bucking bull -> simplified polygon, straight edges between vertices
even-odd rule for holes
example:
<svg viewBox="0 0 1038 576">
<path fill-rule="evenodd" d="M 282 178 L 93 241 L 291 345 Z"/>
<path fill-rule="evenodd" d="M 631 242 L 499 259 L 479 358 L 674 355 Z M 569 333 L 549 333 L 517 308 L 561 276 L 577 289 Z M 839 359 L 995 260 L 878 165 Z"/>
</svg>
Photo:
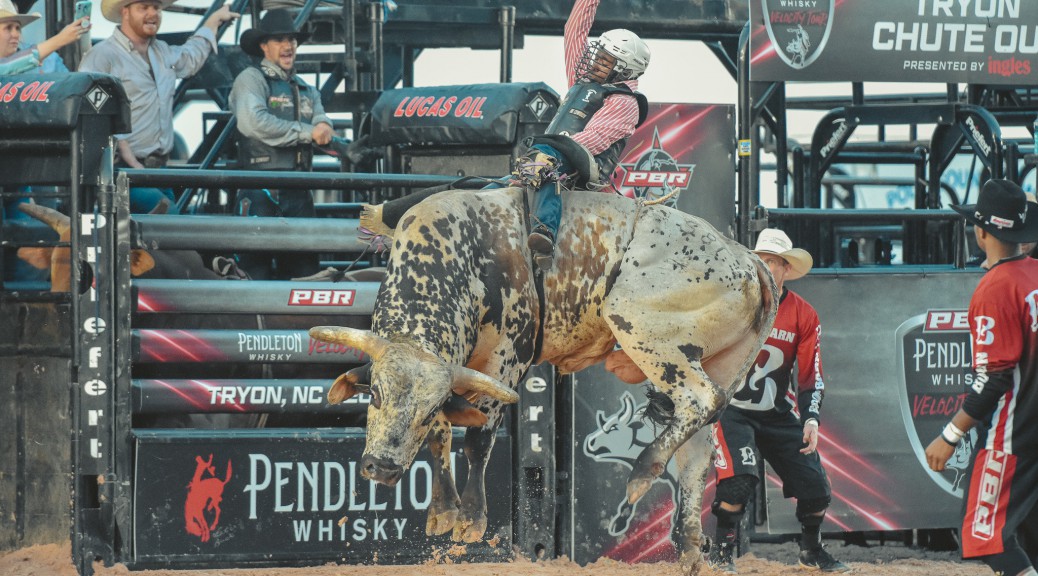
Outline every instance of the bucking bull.
<svg viewBox="0 0 1038 576">
<path fill-rule="evenodd" d="M 339 376 L 328 395 L 331 402 L 341 402 L 358 392 L 370 390 L 367 439 L 360 466 L 364 477 L 393 486 L 427 440 L 437 470 L 433 475 L 433 497 L 428 511 L 427 534 L 452 532 L 455 541 L 474 542 L 483 536 L 487 526 L 484 472 L 505 404 L 518 402 L 517 385 L 532 363 L 548 361 L 564 372 L 573 372 L 607 359 L 617 372 L 642 373 L 674 403 L 673 419 L 636 459 L 626 490 L 630 503 L 643 496 L 678 449 L 684 504 L 681 534 L 682 564 L 687 573 L 697 573 L 700 562 L 700 507 L 711 450 L 708 434 L 695 434 L 718 414 L 745 376 L 774 322 L 778 297 L 771 274 L 756 256 L 699 218 L 674 210 L 595 192 L 567 192 L 554 265 L 543 276 L 543 309 L 538 297 L 538 282 L 527 246 L 526 205 L 522 188 L 481 192 L 446 190 L 406 211 L 394 233 L 386 279 L 377 296 L 371 331 L 327 326 L 311 329 L 312 338 L 359 348 L 371 356 L 372 364 Z M 468 426 L 464 451 L 471 467 L 460 499 L 449 470 L 451 424 Z"/>
</svg>

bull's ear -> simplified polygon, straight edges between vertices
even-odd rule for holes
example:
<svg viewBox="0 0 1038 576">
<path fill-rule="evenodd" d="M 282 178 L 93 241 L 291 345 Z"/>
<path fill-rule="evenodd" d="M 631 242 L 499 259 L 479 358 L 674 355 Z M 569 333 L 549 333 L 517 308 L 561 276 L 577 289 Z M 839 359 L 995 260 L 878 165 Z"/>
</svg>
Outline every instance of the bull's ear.
<svg viewBox="0 0 1038 576">
<path fill-rule="evenodd" d="M 136 249 L 131 251 L 131 276 L 140 276 L 146 273 L 155 267 L 155 262 L 152 256 L 147 251 L 140 249 Z"/>
<path fill-rule="evenodd" d="M 20 259 L 26 262 L 35 268 L 43 270 L 48 269 L 51 265 L 51 256 L 53 252 L 53 248 L 28 247 L 23 247 L 18 250 L 17 255 Z"/>
<path fill-rule="evenodd" d="M 346 401 L 357 393 L 370 391 L 370 373 L 371 363 L 366 364 L 366 365 L 354 368 L 339 376 L 334 382 L 327 395 L 328 403 L 334 405 Z"/>
<path fill-rule="evenodd" d="M 343 327 L 327 326 L 319 326 L 309 329 L 309 335 L 314 339 L 325 342 L 340 344 L 353 347 L 366 353 L 373 361 L 379 359 L 385 352 L 390 342 L 368 330 L 362 330 Z"/>
<path fill-rule="evenodd" d="M 452 389 L 456 392 L 463 395 L 467 392 L 472 392 L 484 394 L 505 403 L 516 403 L 519 399 L 518 393 L 509 388 L 499 381 L 477 371 L 464 367 L 457 366 L 453 368 Z"/>
<path fill-rule="evenodd" d="M 488 420 L 485 414 L 479 410 L 464 398 L 452 393 L 443 407 L 443 412 L 452 425 L 462 427 L 480 427 L 485 426 Z"/>
</svg>

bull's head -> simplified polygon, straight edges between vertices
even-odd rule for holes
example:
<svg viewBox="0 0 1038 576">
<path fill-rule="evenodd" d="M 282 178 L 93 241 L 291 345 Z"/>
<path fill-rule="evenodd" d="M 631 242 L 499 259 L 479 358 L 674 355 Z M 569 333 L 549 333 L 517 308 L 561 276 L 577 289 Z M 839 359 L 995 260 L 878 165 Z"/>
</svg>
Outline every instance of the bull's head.
<svg viewBox="0 0 1038 576">
<path fill-rule="evenodd" d="M 50 269 L 52 292 L 68 292 L 71 284 L 71 253 L 69 247 L 23 247 L 18 250 L 18 257 L 38 269 Z M 71 227 L 70 218 L 54 209 L 32 203 L 19 203 L 18 208 L 24 213 L 45 223 L 58 233 L 58 242 L 69 242 Z M 135 249 L 131 251 L 131 274 L 138 277 L 155 266 L 153 258 L 145 250 Z M 168 201 L 163 200 L 151 213 L 156 214 L 165 213 L 168 208 Z"/>
<path fill-rule="evenodd" d="M 454 412 L 458 406 L 455 394 L 473 399 L 481 393 L 504 403 L 518 402 L 518 394 L 497 380 L 469 368 L 448 363 L 410 341 L 390 341 L 369 331 L 340 327 L 315 327 L 310 330 L 310 336 L 316 340 L 350 346 L 365 352 L 371 359 L 370 373 L 360 369 L 340 376 L 329 393 L 329 401 L 340 402 L 367 388 L 372 396 L 368 410 L 366 447 L 361 462 L 361 472 L 364 477 L 393 486 L 413 461 L 435 420 L 447 411 Z M 369 379 L 368 387 L 363 381 Z"/>
</svg>

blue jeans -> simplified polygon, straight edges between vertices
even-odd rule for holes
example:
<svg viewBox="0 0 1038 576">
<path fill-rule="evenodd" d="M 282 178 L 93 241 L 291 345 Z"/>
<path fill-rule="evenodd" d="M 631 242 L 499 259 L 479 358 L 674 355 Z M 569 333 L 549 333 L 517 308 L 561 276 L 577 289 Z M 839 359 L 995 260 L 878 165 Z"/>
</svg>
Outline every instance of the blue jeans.
<svg viewBox="0 0 1038 576">
<path fill-rule="evenodd" d="M 542 185 L 535 193 L 532 215 L 532 227 L 542 225 L 548 229 L 554 238 L 557 233 L 561 218 L 561 195 L 555 182 L 549 182 Z M 559 160 L 558 172 L 565 174 L 570 172 L 571 168 L 565 156 L 554 147 L 542 143 L 531 147 Z"/>
<path fill-rule="evenodd" d="M 235 214 L 242 216 L 256 216 L 289 218 L 294 217 L 312 218 L 316 216 L 312 193 L 305 190 L 259 190 L 247 189 L 237 192 Z M 319 254 L 311 252 L 243 252 L 236 255 L 239 268 L 247 273 L 252 280 L 285 280 L 313 275 L 320 270 Z"/>
<path fill-rule="evenodd" d="M 174 195 L 172 190 L 167 188 L 145 188 L 135 187 L 130 189 L 130 212 L 138 214 L 146 214 L 151 212 L 161 201 L 164 198 L 168 199 L 171 204 L 167 214 L 179 214 Z"/>
</svg>

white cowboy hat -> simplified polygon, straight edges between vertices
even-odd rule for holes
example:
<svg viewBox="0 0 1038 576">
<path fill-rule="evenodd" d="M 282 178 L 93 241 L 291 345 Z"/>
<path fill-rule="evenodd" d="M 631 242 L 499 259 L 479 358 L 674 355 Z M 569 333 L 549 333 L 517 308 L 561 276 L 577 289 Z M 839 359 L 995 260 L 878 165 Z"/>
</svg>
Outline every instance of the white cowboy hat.
<svg viewBox="0 0 1038 576">
<path fill-rule="evenodd" d="M 0 22 L 6 22 L 13 21 L 17 22 L 23 27 L 41 17 L 39 13 L 24 14 L 19 14 L 17 10 L 13 4 L 12 0 L 0 0 Z"/>
<path fill-rule="evenodd" d="M 102 0 L 101 5 L 101 11 L 103 16 L 109 21 L 117 24 L 122 22 L 121 9 L 126 6 L 138 2 L 147 1 L 159 3 L 160 8 L 165 8 L 173 4 L 177 0 Z"/>
<path fill-rule="evenodd" d="M 778 255 L 787 261 L 791 266 L 790 272 L 786 275 L 785 280 L 795 280 L 807 274 L 813 266 L 813 257 L 806 251 L 799 248 L 794 248 L 790 239 L 782 230 L 768 228 L 762 231 L 758 237 L 753 252 L 759 254 L 764 253 Z"/>
</svg>

